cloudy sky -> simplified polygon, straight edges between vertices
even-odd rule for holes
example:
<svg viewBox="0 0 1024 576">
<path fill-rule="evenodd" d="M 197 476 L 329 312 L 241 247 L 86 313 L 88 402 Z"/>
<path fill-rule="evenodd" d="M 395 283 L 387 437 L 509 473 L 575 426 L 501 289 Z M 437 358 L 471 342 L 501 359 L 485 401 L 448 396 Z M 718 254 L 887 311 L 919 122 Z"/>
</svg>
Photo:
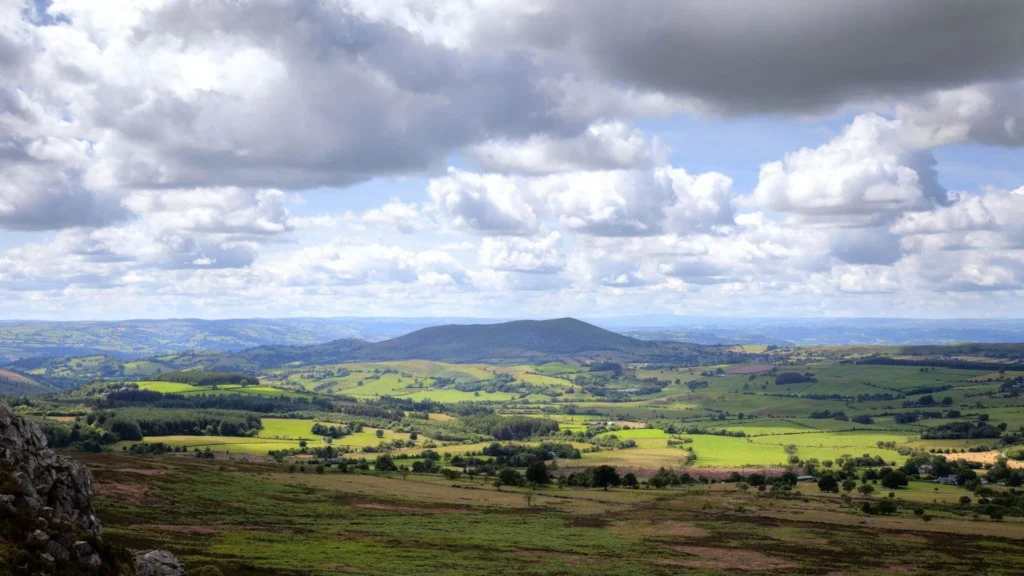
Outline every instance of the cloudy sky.
<svg viewBox="0 0 1024 576">
<path fill-rule="evenodd" d="M 744 316 L 1020 317 L 1024 313 L 1024 3 L 1017 0 L 693 0 L 435 0 L 0 0 L 0 318 L 101 319 L 114 318 L 372 315 L 534 317 L 663 313 Z"/>
</svg>

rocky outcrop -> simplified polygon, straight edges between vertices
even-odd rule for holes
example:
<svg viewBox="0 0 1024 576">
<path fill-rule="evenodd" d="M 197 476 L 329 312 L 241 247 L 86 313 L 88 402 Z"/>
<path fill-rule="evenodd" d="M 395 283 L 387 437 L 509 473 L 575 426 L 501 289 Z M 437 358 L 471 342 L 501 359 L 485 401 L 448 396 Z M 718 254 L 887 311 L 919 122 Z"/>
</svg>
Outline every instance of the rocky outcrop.
<svg viewBox="0 0 1024 576">
<path fill-rule="evenodd" d="M 94 512 L 91 501 L 95 494 L 92 474 L 85 466 L 71 459 L 56 454 L 46 446 L 46 440 L 39 428 L 11 410 L 7 404 L 0 402 L 0 574 L 110 574 L 129 573 L 134 570 L 130 558 L 103 545 L 101 524 Z M 185 573 L 177 559 L 167 551 L 153 551 L 141 555 L 136 559 L 140 573 L 156 576 L 179 576 Z"/>
<path fill-rule="evenodd" d="M 178 558 L 169 552 L 162 550 L 154 550 L 143 554 L 138 554 L 135 558 L 135 564 L 140 575 L 143 576 L 185 576 L 185 571 Z"/>
</svg>

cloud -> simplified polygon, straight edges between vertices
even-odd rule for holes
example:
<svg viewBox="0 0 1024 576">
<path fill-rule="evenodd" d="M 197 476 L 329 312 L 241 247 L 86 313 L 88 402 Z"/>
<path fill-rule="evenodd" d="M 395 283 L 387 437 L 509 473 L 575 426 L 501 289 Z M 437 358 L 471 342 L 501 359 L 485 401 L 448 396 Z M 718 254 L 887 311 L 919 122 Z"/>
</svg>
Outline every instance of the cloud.
<svg viewBox="0 0 1024 576">
<path fill-rule="evenodd" d="M 996 83 L 988 83 L 938 91 L 917 97 L 904 99 L 895 106 L 895 117 L 903 122 L 903 131 L 921 147 L 932 147 L 971 141 L 1000 146 L 1024 146 L 1024 80 Z"/>
<path fill-rule="evenodd" d="M 508 237 L 494 238 L 485 238 L 480 246 L 479 261 L 482 266 L 499 271 L 550 274 L 562 271 L 566 265 L 566 259 L 561 250 L 561 233 L 552 232 L 537 239 Z"/>
<path fill-rule="evenodd" d="M 222 235 L 269 236 L 285 233 L 292 229 L 289 212 L 285 205 L 285 194 L 279 190 L 269 189 L 245 189 L 234 187 L 207 188 L 140 191 L 132 194 L 123 201 L 124 205 L 133 212 L 143 216 L 151 229 L 159 231 L 165 230 L 199 232 Z"/>
<path fill-rule="evenodd" d="M 806 148 L 787 154 L 783 160 L 762 164 L 758 182 L 751 198 L 752 204 L 795 217 L 802 221 L 851 226 L 873 225 L 897 218 L 904 212 L 925 210 L 946 201 L 946 191 L 939 185 L 934 168 L 935 161 L 931 154 L 909 148 L 902 140 L 899 123 L 873 114 L 866 114 L 857 117 L 838 137 L 816 149 Z"/>
<path fill-rule="evenodd" d="M 270 258 L 260 266 L 260 270 L 267 275 L 269 280 L 291 286 L 323 287 L 397 283 L 402 284 L 418 283 L 429 286 L 466 284 L 468 280 L 463 265 L 447 253 L 438 250 L 410 251 L 399 247 L 380 244 L 350 244 L 338 240 L 328 244 L 306 247 L 282 257 Z"/>
<path fill-rule="evenodd" d="M 914 95 L 1001 78 L 1019 78 L 1024 72 L 1024 45 L 1019 40 L 1019 22 L 1024 20 L 1024 5 L 1014 0 L 987 0 L 965 4 L 957 0 L 908 0 L 893 6 L 867 2 L 787 0 L 769 3 L 753 0 L 678 3 L 671 0 L 650 0 L 628 4 L 573 0 L 553 2 L 524 19 L 517 30 L 534 44 L 564 54 L 609 81 L 653 91 L 695 98 L 723 112 L 733 114 L 776 112 L 801 114 L 835 109 L 849 103 L 885 97 Z"/>
<path fill-rule="evenodd" d="M 690 175 L 683 169 L 664 168 L 659 175 L 670 179 L 676 195 L 676 201 L 666 209 L 666 219 L 665 230 L 680 234 L 709 231 L 719 227 L 731 226 L 734 222 L 732 179 L 718 172 L 712 172 L 696 175 Z"/>
<path fill-rule="evenodd" d="M 832 268 L 831 273 L 834 284 L 841 292 L 856 294 L 889 294 L 898 291 L 901 287 L 897 277 L 897 273 L 891 267 L 872 265 L 845 265 Z"/>
<path fill-rule="evenodd" d="M 526 139 L 537 133 L 558 139 L 580 135 L 592 120 L 562 106 L 561 71 L 543 66 L 528 50 L 512 45 L 470 51 L 447 46 L 342 2 L 311 3 L 294 0 L 266 2 L 159 2 L 148 6 L 122 5 L 116 10 L 99 2 L 52 5 L 49 12 L 66 14 L 66 22 L 45 33 L 22 19 L 16 31 L 30 37 L 35 55 L 19 79 L 58 118 L 70 108 L 78 136 L 93 141 L 95 156 L 86 170 L 89 186 L 140 188 L 228 186 L 289 189 L 345 185 L 382 175 L 414 173 L 435 168 L 453 151 L 494 138 Z"/>
<path fill-rule="evenodd" d="M 536 196 L 545 200 L 548 209 L 558 220 L 560 224 L 573 231 L 602 236 L 632 236 L 653 235 L 661 232 L 665 209 L 673 202 L 674 192 L 669 179 L 659 178 L 650 171 L 617 171 L 583 172 L 553 175 L 532 182 Z"/>
<path fill-rule="evenodd" d="M 446 177 L 432 179 L 427 187 L 430 200 L 428 210 L 442 225 L 453 230 L 501 234 L 529 234 L 537 229 L 539 221 L 532 199 L 528 198 L 519 180 L 495 174 L 482 175 L 449 168 Z"/>
<path fill-rule="evenodd" d="M 655 137 L 649 140 L 638 130 L 622 122 L 593 124 L 580 135 L 568 138 L 558 139 L 546 134 L 534 135 L 523 141 L 493 140 L 471 147 L 469 151 L 469 158 L 486 171 L 508 173 L 538 174 L 607 169 L 627 169 L 651 167 L 665 163 L 669 150 Z"/>
<path fill-rule="evenodd" d="M 420 231 L 428 228 L 430 224 L 429 220 L 422 215 L 417 205 L 413 203 L 404 203 L 396 198 L 392 198 L 380 208 L 371 209 L 362 215 L 362 221 L 371 224 L 382 226 L 391 227 L 402 232 L 408 233 Z"/>
</svg>

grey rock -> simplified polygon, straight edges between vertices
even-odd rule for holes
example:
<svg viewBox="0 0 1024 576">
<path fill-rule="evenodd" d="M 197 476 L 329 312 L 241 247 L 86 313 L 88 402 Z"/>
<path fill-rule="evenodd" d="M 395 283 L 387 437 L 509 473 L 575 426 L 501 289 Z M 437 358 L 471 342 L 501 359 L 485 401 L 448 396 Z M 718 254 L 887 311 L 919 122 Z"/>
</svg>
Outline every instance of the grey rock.
<svg viewBox="0 0 1024 576">
<path fill-rule="evenodd" d="M 95 570 L 102 566 L 102 561 L 98 554 L 94 553 L 89 556 L 79 559 L 79 565 L 89 569 Z"/>
<path fill-rule="evenodd" d="M 136 568 L 140 575 L 145 576 L 185 576 L 186 572 L 178 558 L 173 554 L 165 550 L 154 550 L 136 555 L 135 560 Z"/>
<path fill-rule="evenodd" d="M 52 540 L 46 544 L 46 553 L 54 559 L 65 562 L 71 559 L 67 549 L 58 542 Z"/>
<path fill-rule="evenodd" d="M 57 455 L 47 447 L 45 437 L 39 428 L 12 411 L 5 403 L 0 402 L 0 469 L 10 472 L 18 482 L 26 505 L 48 520 L 67 520 L 77 525 L 90 537 L 100 539 L 103 530 L 95 515 L 90 501 L 95 495 L 92 473 L 85 466 L 73 460 Z"/>
<path fill-rule="evenodd" d="M 30 534 L 28 538 L 28 543 L 33 546 L 43 546 L 51 540 L 48 535 L 40 530 L 36 529 Z"/>
<path fill-rule="evenodd" d="M 76 557 L 81 558 L 85 558 L 91 556 L 94 552 L 93 548 L 88 542 L 84 541 L 77 541 L 73 543 L 72 549 Z"/>
<path fill-rule="evenodd" d="M 90 501 L 96 494 L 91 472 L 83 464 L 56 454 L 47 447 L 45 437 L 39 428 L 11 410 L 7 404 L 0 402 L 0 469 L 16 482 L 18 487 L 15 494 L 0 494 L 0 523 L 15 517 L 27 517 L 32 519 L 15 528 L 21 530 L 25 544 L 42 558 L 55 563 L 59 571 L 66 572 L 77 564 L 77 572 L 94 573 L 104 565 L 92 542 L 101 543 L 102 529 Z"/>
</svg>

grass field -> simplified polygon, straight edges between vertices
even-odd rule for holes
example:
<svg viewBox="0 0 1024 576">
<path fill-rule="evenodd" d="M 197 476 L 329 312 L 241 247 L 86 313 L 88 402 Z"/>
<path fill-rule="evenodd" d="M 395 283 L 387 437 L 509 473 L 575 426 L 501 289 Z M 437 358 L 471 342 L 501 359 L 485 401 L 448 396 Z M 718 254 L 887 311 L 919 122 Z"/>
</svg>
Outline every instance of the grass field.
<svg viewBox="0 0 1024 576">
<path fill-rule="evenodd" d="M 142 389 L 168 394 L 197 395 L 222 395 L 233 394 L 298 397 L 302 394 L 270 386 L 243 386 L 235 384 L 225 384 L 219 385 L 215 388 L 207 386 L 196 386 L 189 384 L 172 382 L 152 381 L 140 381 L 136 384 Z"/>
<path fill-rule="evenodd" d="M 92 454 L 86 457 L 98 483 L 97 511 L 109 540 L 133 548 L 163 547 L 179 554 L 190 571 L 213 565 L 227 576 L 261 574 L 390 574 L 416 572 L 444 575 L 502 572 L 513 566 L 521 574 L 643 575 L 702 574 L 821 574 L 964 573 L 1006 576 L 1019 574 L 1024 562 L 1024 525 L 1016 518 L 1002 522 L 974 521 L 949 513 L 942 502 L 955 495 L 944 489 L 929 495 L 927 486 L 900 491 L 910 504 L 894 516 L 866 519 L 856 507 L 844 508 L 838 497 L 816 493 L 806 484 L 804 499 L 771 499 L 727 485 L 655 491 L 561 489 L 546 488 L 535 491 L 529 502 L 516 487 L 498 490 L 478 480 L 453 483 L 436 476 L 385 477 L 344 474 L 286 474 L 276 466 L 167 457 L 144 459 Z M 910 508 L 922 504 L 935 518 L 928 523 L 914 517 Z"/>
</svg>

